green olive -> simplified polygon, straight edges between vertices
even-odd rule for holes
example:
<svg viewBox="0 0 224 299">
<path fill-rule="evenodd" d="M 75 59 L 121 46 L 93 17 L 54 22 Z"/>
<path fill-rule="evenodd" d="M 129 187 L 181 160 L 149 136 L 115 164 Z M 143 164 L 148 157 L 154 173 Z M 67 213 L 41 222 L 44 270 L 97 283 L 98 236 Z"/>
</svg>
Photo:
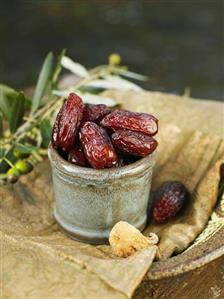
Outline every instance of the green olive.
<svg viewBox="0 0 224 299">
<path fill-rule="evenodd" d="M 7 181 L 11 183 L 15 183 L 18 179 L 20 175 L 20 173 L 15 166 L 13 167 L 12 167 L 8 170 L 6 174 L 7 176 Z"/>
<path fill-rule="evenodd" d="M 15 167 L 21 174 L 26 174 L 32 171 L 33 167 L 32 164 L 27 161 L 23 160 L 20 160 L 16 162 Z"/>
<path fill-rule="evenodd" d="M 7 176 L 10 175 L 14 175 L 19 176 L 20 174 L 20 173 L 16 167 L 14 166 L 15 167 L 11 167 L 7 172 Z"/>
<path fill-rule="evenodd" d="M 109 64 L 112 65 L 119 65 L 121 62 L 121 57 L 120 55 L 116 53 L 112 53 L 111 55 L 110 53 L 108 60 L 109 60 Z"/>
</svg>

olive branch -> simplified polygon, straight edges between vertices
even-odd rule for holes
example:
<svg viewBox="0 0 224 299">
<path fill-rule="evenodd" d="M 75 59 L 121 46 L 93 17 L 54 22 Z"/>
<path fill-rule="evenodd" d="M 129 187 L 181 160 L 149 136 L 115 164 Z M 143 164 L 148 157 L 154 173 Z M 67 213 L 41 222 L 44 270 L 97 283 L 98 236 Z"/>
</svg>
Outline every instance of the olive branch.
<svg viewBox="0 0 224 299">
<path fill-rule="evenodd" d="M 147 80 L 145 76 L 138 74 L 129 71 L 127 67 L 120 65 L 121 59 L 118 54 L 110 54 L 108 64 L 98 66 L 88 70 L 82 65 L 65 56 L 65 50 L 62 50 L 55 61 L 53 53 L 50 52 L 45 59 L 41 68 L 33 96 L 29 97 L 25 92 L 18 91 L 4 84 L 0 84 L 0 184 L 13 183 L 17 181 L 20 176 L 31 171 L 34 165 L 42 160 L 47 153 L 47 148 L 51 138 L 52 126 L 57 113 L 63 102 L 70 92 L 75 92 L 81 95 L 85 103 L 95 104 L 104 103 L 110 106 L 114 106 L 118 104 L 112 99 L 99 94 L 106 89 L 133 90 L 141 90 L 141 87 L 126 79 L 124 77 L 139 80 Z M 73 73 L 76 77 L 76 82 L 65 89 L 59 89 L 59 76 L 63 68 Z"/>
</svg>

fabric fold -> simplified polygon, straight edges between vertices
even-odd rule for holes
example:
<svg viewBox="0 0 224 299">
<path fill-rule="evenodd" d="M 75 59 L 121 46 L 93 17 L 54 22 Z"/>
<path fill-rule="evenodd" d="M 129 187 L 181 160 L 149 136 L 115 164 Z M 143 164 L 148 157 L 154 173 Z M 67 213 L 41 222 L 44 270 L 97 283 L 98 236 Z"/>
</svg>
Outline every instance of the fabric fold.
<svg viewBox="0 0 224 299">
<path fill-rule="evenodd" d="M 82 299 L 91 298 L 124 299 L 131 298 L 134 292 L 151 266 L 156 253 L 155 246 L 138 252 L 132 256 L 124 259 L 116 257 L 108 245 L 94 246 L 78 242 L 70 239 L 61 233 L 52 215 L 53 198 L 50 167 L 48 162 L 44 161 L 36 166 L 33 172 L 26 176 L 13 186 L 0 187 L 0 239 L 2 251 L 1 262 L 2 267 L 1 280 L 3 287 L 3 297 L 7 298 L 36 299 L 42 298 L 51 299 Z M 200 240 L 200 233 L 208 232 L 203 238 L 208 238 L 215 230 L 211 217 L 208 226 L 204 229 L 216 203 L 220 177 L 220 168 L 223 163 L 224 147 L 221 112 L 224 104 L 207 101 L 199 101 L 160 93 L 146 92 L 135 93 L 110 91 L 106 93 L 122 104 L 124 108 L 153 114 L 159 118 L 160 133 L 158 137 L 159 143 L 157 161 L 153 178 L 152 189 L 154 190 L 165 180 L 181 180 L 192 193 L 193 197 L 183 211 L 167 224 L 158 225 L 150 221 L 144 233 L 155 232 L 160 236 L 159 251 L 160 258 L 164 259 L 187 248 L 194 240 L 198 236 L 196 240 Z M 224 225 L 224 214 L 219 212 L 219 227 Z"/>
</svg>

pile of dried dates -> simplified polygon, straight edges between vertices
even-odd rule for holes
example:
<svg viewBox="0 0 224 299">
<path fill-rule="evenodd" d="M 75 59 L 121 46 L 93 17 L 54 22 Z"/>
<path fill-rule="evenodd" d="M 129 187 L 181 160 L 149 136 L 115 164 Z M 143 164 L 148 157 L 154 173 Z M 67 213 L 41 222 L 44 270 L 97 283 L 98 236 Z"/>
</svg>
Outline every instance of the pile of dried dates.
<svg viewBox="0 0 224 299">
<path fill-rule="evenodd" d="M 91 167 L 97 169 L 116 167 L 120 167 L 131 163 L 142 157 L 149 155 L 155 150 L 158 144 L 156 140 L 152 137 L 158 132 L 158 121 L 154 116 L 144 113 L 138 113 L 120 109 L 112 110 L 103 104 L 97 105 L 88 104 L 84 105 L 81 98 L 74 93 L 71 93 L 58 113 L 53 129 L 52 136 L 52 145 L 64 159 L 73 164 L 84 167 Z M 182 208 L 189 196 L 189 192 L 181 182 L 175 181 L 166 181 L 156 191 L 154 197 L 154 203 L 152 207 L 152 215 L 154 220 L 159 223 L 165 222 L 176 215 Z"/>
<path fill-rule="evenodd" d="M 74 93 L 71 93 L 58 113 L 54 126 L 52 134 L 52 145 L 58 151 L 61 156 L 71 163 L 76 165 L 98 169 L 115 167 L 119 167 L 133 162 L 152 153 L 156 148 L 158 144 L 156 140 L 152 137 L 158 132 L 158 121 L 154 116 L 144 113 L 138 113 L 120 109 L 111 110 L 107 106 L 102 104 L 98 105 L 94 105 L 90 104 L 84 105 L 81 98 Z"/>
</svg>

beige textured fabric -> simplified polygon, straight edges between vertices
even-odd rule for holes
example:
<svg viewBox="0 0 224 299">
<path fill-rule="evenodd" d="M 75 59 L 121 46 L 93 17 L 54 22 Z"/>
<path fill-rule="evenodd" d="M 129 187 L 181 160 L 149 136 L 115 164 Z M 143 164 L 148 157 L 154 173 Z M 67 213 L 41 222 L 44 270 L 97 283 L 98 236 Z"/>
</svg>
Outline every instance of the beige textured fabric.
<svg viewBox="0 0 224 299">
<path fill-rule="evenodd" d="M 71 240 L 60 232 L 57 225 L 52 217 L 52 199 L 51 176 L 49 164 L 45 162 L 38 165 L 32 173 L 13 186 L 4 187 L 0 188 L 0 227 L 1 257 L 0 286 L 2 298 L 22 298 L 67 299 L 130 298 L 154 259 L 156 252 L 155 247 L 141 251 L 130 257 L 124 259 L 114 256 L 109 246 L 93 246 Z M 168 257 L 175 251 L 181 251 L 189 245 L 203 229 L 207 222 L 216 201 L 220 174 L 220 166 L 223 160 L 224 148 L 223 135 L 224 121 L 223 111 L 224 107 L 223 103 L 196 100 L 159 93 L 147 92 L 137 93 L 117 92 L 111 91 L 106 94 L 116 99 L 126 108 L 131 110 L 148 112 L 156 115 L 160 120 L 159 149 L 153 182 L 154 189 L 164 180 L 171 179 L 181 179 L 194 194 L 194 198 L 183 213 L 167 225 L 160 226 L 150 223 L 146 231 L 156 231 L 161 237 L 159 254 L 164 258 Z M 208 238 L 210 233 L 224 225 L 223 216 L 217 217 L 214 211 L 208 226 L 201 235 Z M 219 217 L 219 226 L 213 226 L 213 220 Z M 218 210 L 223 209 L 221 203 Z M 199 235 L 197 243 L 201 241 Z"/>
</svg>

